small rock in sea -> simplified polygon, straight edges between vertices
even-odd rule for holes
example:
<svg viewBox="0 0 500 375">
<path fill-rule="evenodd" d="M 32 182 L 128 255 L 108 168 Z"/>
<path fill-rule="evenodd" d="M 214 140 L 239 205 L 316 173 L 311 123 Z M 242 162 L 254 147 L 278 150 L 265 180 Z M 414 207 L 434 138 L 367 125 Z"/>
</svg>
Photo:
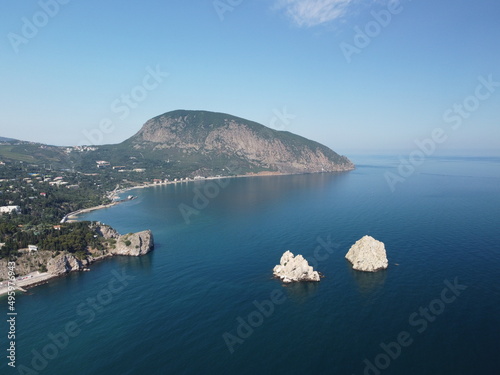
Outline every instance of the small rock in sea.
<svg viewBox="0 0 500 375">
<path fill-rule="evenodd" d="M 309 265 L 306 259 L 301 255 L 294 256 L 290 251 L 286 251 L 282 256 L 280 260 L 280 264 L 275 266 L 273 270 L 274 276 L 280 278 L 285 283 L 301 281 L 320 281 L 320 276 L 318 272 L 313 270 L 313 267 Z"/>
<path fill-rule="evenodd" d="M 345 258 L 351 262 L 353 266 L 353 269 L 368 272 L 374 272 L 388 268 L 388 261 L 385 248 L 384 243 L 377 240 L 370 236 L 366 235 L 356 242 L 350 249 L 346 255 Z"/>
</svg>

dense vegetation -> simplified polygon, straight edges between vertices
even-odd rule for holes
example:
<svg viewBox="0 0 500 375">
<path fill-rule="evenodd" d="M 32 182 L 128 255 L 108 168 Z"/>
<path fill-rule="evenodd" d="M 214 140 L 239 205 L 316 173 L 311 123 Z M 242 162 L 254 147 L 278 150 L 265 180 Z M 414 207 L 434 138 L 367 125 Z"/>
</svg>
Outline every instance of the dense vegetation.
<svg viewBox="0 0 500 375">
<path fill-rule="evenodd" d="M 85 222 L 67 223 L 60 226 L 60 230 L 52 227 L 37 226 L 31 230 L 24 230 L 11 223 L 5 221 L 0 223 L 0 236 L 4 238 L 5 244 L 0 250 L 0 258 L 5 258 L 18 255 L 18 249 L 28 248 L 28 245 L 36 245 L 39 250 L 65 251 L 82 255 L 86 253 L 88 247 L 95 249 L 103 250 L 104 248 L 101 242 L 101 237 L 97 235 L 91 227 L 91 222 Z"/>
<path fill-rule="evenodd" d="M 0 258 L 18 255 L 18 249 L 26 248 L 30 245 L 36 245 L 41 250 L 68 251 L 73 253 L 84 252 L 88 245 L 100 249 L 100 243 L 98 238 L 94 237 L 95 233 L 89 228 L 89 223 L 68 223 L 60 225 L 61 219 L 67 214 L 76 210 L 110 202 L 105 194 L 115 182 L 108 178 L 101 179 L 97 176 L 88 176 L 78 173 L 60 171 L 56 172 L 24 163 L 11 163 L 0 167 L 0 206 L 19 206 L 21 211 L 0 214 L 0 244 Z M 67 183 L 64 185 L 49 184 L 58 179 Z"/>
<path fill-rule="evenodd" d="M 10 220 L 14 220 L 19 224 L 57 223 L 68 213 L 86 207 L 90 207 L 110 201 L 105 198 L 106 190 L 104 186 L 96 184 L 95 180 L 81 174 L 63 173 L 36 173 L 32 177 L 24 169 L 0 167 L 0 206 L 16 205 L 21 207 L 21 213 L 8 218 Z M 47 182 L 43 182 L 43 179 L 51 178 L 52 179 L 61 176 L 68 184 L 63 186 L 51 185 Z M 111 186 L 108 179 L 107 187 Z M 0 217 L 3 222 L 6 217 Z M 17 177 L 12 178 L 12 174 Z"/>
</svg>

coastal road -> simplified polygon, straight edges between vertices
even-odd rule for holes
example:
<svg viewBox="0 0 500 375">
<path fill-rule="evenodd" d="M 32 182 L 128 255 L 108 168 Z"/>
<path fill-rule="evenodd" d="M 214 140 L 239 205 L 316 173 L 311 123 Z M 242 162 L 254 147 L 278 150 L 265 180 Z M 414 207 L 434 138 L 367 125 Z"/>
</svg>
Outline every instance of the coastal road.
<svg viewBox="0 0 500 375">
<path fill-rule="evenodd" d="M 21 288 L 28 287 L 34 284 L 38 284 L 55 277 L 54 275 L 46 272 L 45 273 L 41 273 L 37 271 L 21 277 L 16 278 L 16 286 Z M 8 281 L 0 282 L 0 297 L 8 293 Z"/>
</svg>

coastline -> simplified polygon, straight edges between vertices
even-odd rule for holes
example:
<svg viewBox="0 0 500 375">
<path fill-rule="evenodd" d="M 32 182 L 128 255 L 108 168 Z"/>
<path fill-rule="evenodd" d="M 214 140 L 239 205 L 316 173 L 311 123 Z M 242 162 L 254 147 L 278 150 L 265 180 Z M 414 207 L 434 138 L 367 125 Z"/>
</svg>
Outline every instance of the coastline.
<svg viewBox="0 0 500 375">
<path fill-rule="evenodd" d="M 116 205 L 120 203 L 121 202 L 113 202 L 108 204 L 96 206 L 84 209 L 81 209 L 70 213 L 64 216 L 60 223 L 71 222 L 73 222 L 77 220 L 77 216 L 81 214 L 91 212 L 97 210 L 111 207 Z"/>
<path fill-rule="evenodd" d="M 285 175 L 292 175 L 295 173 L 266 172 L 263 172 L 265 173 L 228 176 L 212 177 L 208 177 L 201 179 L 190 179 L 186 180 L 170 181 L 158 183 L 152 183 L 132 186 L 116 190 L 112 192 L 114 196 L 125 193 L 132 190 L 141 189 L 159 186 L 164 186 L 172 184 L 176 184 L 219 179 L 233 178 L 256 177 L 278 176 Z M 82 214 L 98 210 L 112 207 L 119 204 L 127 201 L 126 199 L 121 201 L 111 202 L 111 203 L 78 210 L 65 215 L 61 221 L 61 223 L 70 222 L 74 222 L 78 220 L 78 216 Z"/>
<path fill-rule="evenodd" d="M 132 190 L 148 188 L 158 186 L 164 186 L 172 184 L 185 183 L 201 181 L 222 179 L 235 178 L 261 177 L 295 175 L 305 173 L 292 173 L 270 172 L 260 172 L 260 173 L 240 175 L 228 176 L 208 177 L 200 179 L 189 179 L 174 181 L 169 181 L 158 183 L 152 183 L 133 186 L 121 189 L 115 189 L 109 196 L 116 196 Z M 29 289 L 50 282 L 48 281 L 65 275 L 52 274 L 47 272 L 41 273 L 38 271 L 18 277 L 15 284 L 15 290 L 18 291 L 26 292 L 25 288 Z M 82 214 L 98 210 L 112 207 L 128 200 L 121 200 L 105 204 L 78 210 L 65 215 L 60 223 L 69 223 L 78 221 L 78 216 Z M 8 294 L 8 281 L 0 282 L 0 299 Z M 107 254 L 90 260 L 90 264 L 116 255 L 111 254 Z M 348 172 L 349 171 L 327 172 L 329 173 Z M 69 272 L 77 271 L 76 269 Z"/>
<path fill-rule="evenodd" d="M 90 271 L 90 268 L 85 267 L 85 268 L 77 270 L 75 269 L 63 274 L 54 274 L 47 272 L 42 272 L 36 271 L 16 278 L 15 287 L 16 292 L 20 291 L 26 293 L 30 289 L 42 285 L 47 284 L 51 280 L 58 278 L 67 276 L 69 273 L 78 272 Z M 89 265 L 99 261 L 117 256 L 129 256 L 127 255 L 120 255 L 108 253 L 97 257 L 92 257 L 88 258 L 89 263 L 87 264 Z M 0 282 L 0 300 L 8 294 L 8 280 Z"/>
<path fill-rule="evenodd" d="M 192 179 L 145 184 L 128 187 L 116 190 L 112 192 L 114 196 L 125 193 L 129 191 L 159 186 L 164 186 L 174 184 L 205 181 L 209 180 L 226 179 L 238 178 L 261 177 L 283 176 L 308 174 L 310 173 L 293 173 L 271 172 L 263 172 L 241 175 L 228 176 L 210 177 L 199 179 Z M 75 211 L 68 214 L 61 220 L 61 223 L 68 222 L 73 222 L 78 220 L 78 215 L 98 210 L 112 207 L 126 201 L 127 200 L 121 200 L 123 201 L 113 202 L 108 204 L 96 206 Z M 339 173 L 352 171 L 351 170 L 347 170 L 324 172 L 312 172 L 315 173 Z"/>
<path fill-rule="evenodd" d="M 37 271 L 27 275 L 21 276 L 17 278 L 15 283 L 15 287 L 16 292 L 20 291 L 24 292 L 28 291 L 23 288 L 31 288 L 46 283 L 50 280 L 58 277 L 57 275 L 51 274 L 47 272 L 41 273 Z M 0 298 L 1 298 L 8 294 L 9 289 L 8 286 L 8 281 L 0 282 Z"/>
</svg>

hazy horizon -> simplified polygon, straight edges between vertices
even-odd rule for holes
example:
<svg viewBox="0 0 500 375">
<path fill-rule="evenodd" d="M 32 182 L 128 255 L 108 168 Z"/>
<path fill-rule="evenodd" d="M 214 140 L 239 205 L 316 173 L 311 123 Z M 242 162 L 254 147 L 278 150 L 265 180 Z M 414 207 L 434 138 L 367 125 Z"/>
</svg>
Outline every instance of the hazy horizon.
<svg viewBox="0 0 500 375">
<path fill-rule="evenodd" d="M 350 157 L 363 156 L 396 156 L 407 157 L 407 154 L 419 149 L 415 145 L 411 148 L 403 149 L 375 149 L 371 148 L 361 149 L 347 149 L 340 147 L 335 147 L 316 139 L 308 138 L 312 140 L 323 144 L 339 154 Z M 500 157 L 500 149 L 482 150 L 464 149 L 466 150 L 448 149 L 441 150 L 437 149 L 432 155 L 427 155 L 426 158 L 431 157 Z M 66 147 L 71 147 L 78 146 L 75 144 L 63 144 L 47 143 L 34 139 L 23 139 L 10 137 L 4 134 L 0 134 L 0 138 L 7 138 L 27 142 L 46 144 L 51 146 Z M 84 144 L 90 146 L 94 145 L 99 146 L 121 143 L 139 131 L 142 125 L 133 134 L 113 143 L 105 143 L 99 144 L 89 143 Z M 251 121 L 251 119 L 246 119 Z"/>
<path fill-rule="evenodd" d="M 499 50 L 494 48 L 500 27 L 496 19 L 500 5 L 492 0 L 469 3 L 419 1 L 274 0 L 270 2 L 214 1 L 191 3 L 149 1 L 124 7 L 113 1 L 101 4 L 48 0 L 31 3 L 9 2 L 0 16 L 4 68 L 1 73 L 3 88 L 0 98 L 4 106 L 0 135 L 23 140 L 57 145 L 108 144 L 118 143 L 134 135 L 149 118 L 180 108 L 223 112 L 257 122 L 277 130 L 285 130 L 319 142 L 342 154 L 359 153 L 411 153 L 438 128 L 445 133 L 433 154 L 500 155 L 500 134 L 498 107 L 500 81 Z M 88 136 L 96 131 L 101 132 L 99 137 Z"/>
</svg>

